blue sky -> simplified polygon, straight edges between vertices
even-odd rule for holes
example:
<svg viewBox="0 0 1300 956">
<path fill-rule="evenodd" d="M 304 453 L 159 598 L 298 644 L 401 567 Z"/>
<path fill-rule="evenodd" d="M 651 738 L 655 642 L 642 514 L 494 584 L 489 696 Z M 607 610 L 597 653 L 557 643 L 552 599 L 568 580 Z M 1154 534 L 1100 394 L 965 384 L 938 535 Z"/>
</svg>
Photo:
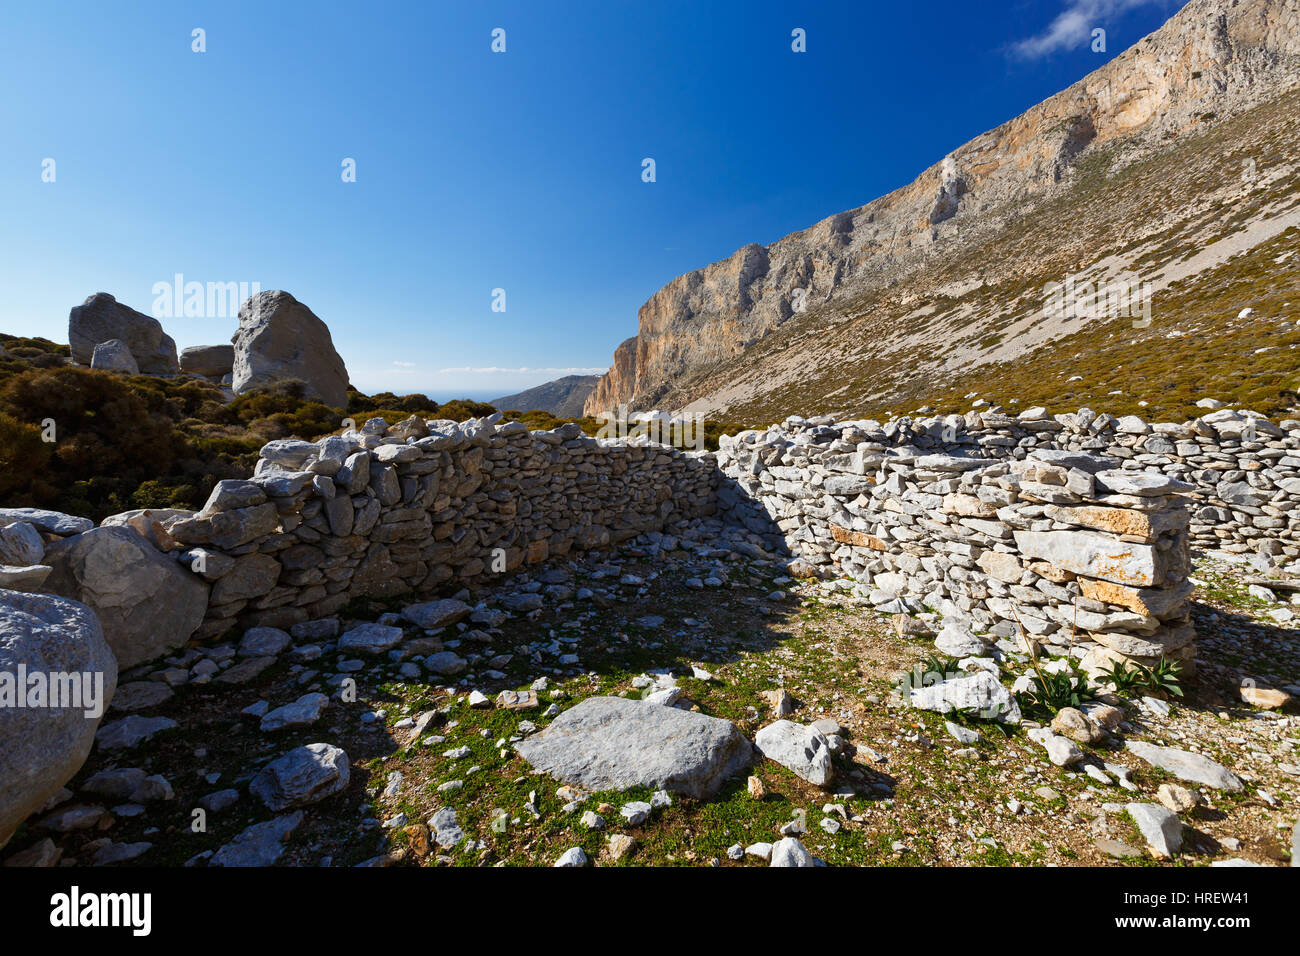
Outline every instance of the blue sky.
<svg viewBox="0 0 1300 956">
<path fill-rule="evenodd" d="M 424 391 L 433 396 L 505 394 L 574 371 L 603 371 L 617 343 L 636 333 L 636 310 L 659 286 L 753 242 L 766 243 L 905 184 L 955 147 L 1067 86 L 1155 29 L 1181 6 L 1177 0 L 1012 0 L 1006 3 L 640 2 L 408 3 L 248 2 L 6 4 L 0 12 L 0 211 L 0 331 L 67 341 L 67 310 L 97 290 L 151 313 L 159 282 L 242 282 L 289 290 L 327 322 L 355 384 L 364 391 Z M 160 318 L 180 346 L 228 341 L 238 322 L 232 315 Z M 1107 29 L 1105 54 L 1089 49 L 1093 26 Z M 806 53 L 790 50 L 794 28 L 806 31 Z M 491 51 L 494 28 L 505 29 L 506 52 Z M 645 157 L 655 159 L 656 182 L 641 181 Z M 356 161 L 356 182 L 342 182 L 345 158 Z M 195 28 L 205 31 L 206 53 L 192 52 Z M 505 289 L 505 312 L 493 311 L 493 289 Z M 54 159 L 54 182 L 41 181 L 46 159 Z"/>
</svg>

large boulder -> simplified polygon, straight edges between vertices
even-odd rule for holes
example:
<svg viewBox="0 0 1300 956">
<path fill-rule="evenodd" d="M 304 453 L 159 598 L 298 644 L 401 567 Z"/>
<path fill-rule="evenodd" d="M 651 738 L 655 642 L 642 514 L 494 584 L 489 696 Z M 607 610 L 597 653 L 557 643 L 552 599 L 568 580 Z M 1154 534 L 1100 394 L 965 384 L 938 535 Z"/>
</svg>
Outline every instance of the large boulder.
<svg viewBox="0 0 1300 956">
<path fill-rule="evenodd" d="M 234 346 L 229 344 L 198 346 L 188 347 L 181 351 L 179 359 L 181 372 L 195 374 L 211 378 L 221 378 L 234 371 Z"/>
<path fill-rule="evenodd" d="M 725 781 L 753 762 L 753 747 L 732 722 L 680 709 L 614 697 L 592 697 L 559 715 L 547 729 L 516 744 L 516 751 L 533 766 L 563 782 L 589 790 L 626 789 L 636 786 L 666 790 L 702 800 L 715 794 Z"/>
<path fill-rule="evenodd" d="M 138 364 L 127 343 L 121 339 L 112 339 L 96 345 L 92 353 L 90 367 L 97 370 L 117 372 L 134 375 L 139 373 Z"/>
<path fill-rule="evenodd" d="M 99 617 L 105 637 L 123 669 L 149 661 L 185 644 L 201 623 L 208 605 L 209 585 L 158 550 L 136 532 L 122 527 L 99 527 L 48 546 L 44 562 L 55 569 L 45 584 L 48 591 L 86 603 Z"/>
<path fill-rule="evenodd" d="M 69 316 L 69 339 L 72 357 L 80 365 L 90 365 L 96 345 L 117 339 L 125 342 L 141 373 L 158 375 L 177 374 L 179 367 L 175 341 L 166 334 L 157 320 L 117 302 L 111 294 L 100 292 L 88 298 L 82 305 L 71 308 Z"/>
<path fill-rule="evenodd" d="M 92 611 L 82 604 L 46 594 L 24 594 L 0 589 L 0 846 L 4 845 L 19 824 L 37 810 L 77 772 L 89 754 L 104 707 L 116 688 L 118 664 Z M 7 695 L 23 694 L 25 704 L 30 702 L 31 676 L 39 674 L 47 679 L 53 675 L 81 675 L 84 689 L 100 694 L 96 707 L 17 706 L 18 700 Z M 27 675 L 26 686 L 18 685 L 20 665 Z M 83 693 L 81 704 L 91 704 Z"/>
<path fill-rule="evenodd" d="M 310 309 L 283 290 L 269 290 L 252 295 L 239 310 L 240 327 L 232 340 L 234 344 L 233 390 L 237 394 L 286 380 L 299 380 L 306 385 L 305 397 L 319 400 L 332 407 L 346 406 L 348 377 L 343 360 L 334 349 L 328 327 Z"/>
</svg>

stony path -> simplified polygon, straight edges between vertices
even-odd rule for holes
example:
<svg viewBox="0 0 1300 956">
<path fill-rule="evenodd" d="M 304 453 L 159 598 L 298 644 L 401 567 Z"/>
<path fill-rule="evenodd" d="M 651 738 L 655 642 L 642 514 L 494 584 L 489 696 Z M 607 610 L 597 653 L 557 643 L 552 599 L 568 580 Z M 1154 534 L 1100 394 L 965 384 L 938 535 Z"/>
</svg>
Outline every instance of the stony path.
<svg viewBox="0 0 1300 956">
<path fill-rule="evenodd" d="M 236 644 L 187 650 L 146 673 L 125 674 L 118 701 L 138 710 L 110 713 L 100 744 L 66 796 L 9 843 L 17 862 L 184 864 L 410 865 L 599 864 L 767 865 L 773 850 L 785 860 L 800 847 L 828 865 L 953 864 L 1105 864 L 1149 862 L 1162 847 L 1163 803 L 1198 802 L 1180 811 L 1182 844 L 1169 866 L 1238 860 L 1284 866 L 1300 806 L 1300 722 L 1292 703 L 1275 712 L 1242 701 L 1241 681 L 1300 692 L 1300 636 L 1283 601 L 1240 583 L 1257 571 L 1218 557 L 1197 563 L 1200 677 L 1183 700 L 1140 699 L 1124 707 L 1114 734 L 1076 748 L 1083 761 L 1057 766 L 1027 724 L 1016 728 L 905 707 L 898 693 L 898 675 L 935 654 L 932 622 L 912 619 L 905 638 L 846 581 L 796 580 L 782 561 L 702 525 L 678 538 L 654 535 L 619 555 L 549 565 L 474 604 L 375 602 L 347 609 L 342 621 L 302 625 L 294 635 L 259 628 Z M 534 772 L 514 749 L 584 697 L 655 695 L 732 722 L 752 741 L 790 705 L 789 721 L 816 726 L 833 752 L 825 787 L 762 757 L 706 801 L 646 789 L 586 793 Z M 1137 740 L 1203 754 L 1229 769 L 1245 786 L 1237 793 L 1180 781 L 1124 747 Z M 1005 685 L 1031 669 L 1008 643 L 1000 677 Z"/>
</svg>

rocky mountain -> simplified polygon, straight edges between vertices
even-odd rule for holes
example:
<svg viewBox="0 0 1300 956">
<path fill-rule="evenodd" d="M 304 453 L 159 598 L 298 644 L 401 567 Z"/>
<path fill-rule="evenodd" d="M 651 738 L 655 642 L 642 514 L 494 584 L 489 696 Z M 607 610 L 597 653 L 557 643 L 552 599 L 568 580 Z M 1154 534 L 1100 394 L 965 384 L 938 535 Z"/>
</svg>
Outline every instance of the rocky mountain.
<svg viewBox="0 0 1300 956">
<path fill-rule="evenodd" d="M 500 410 L 517 410 L 522 411 L 541 410 L 563 418 L 581 417 L 586 400 L 601 377 L 594 375 L 571 375 L 554 380 L 516 394 L 492 400 L 490 404 Z"/>
<path fill-rule="evenodd" d="M 1226 339 L 1248 366 L 1257 341 L 1220 321 L 1238 313 L 1231 300 L 1192 302 L 1206 290 L 1249 286 L 1240 261 L 1276 241 L 1283 246 L 1249 268 L 1267 268 L 1283 290 L 1297 282 L 1296 257 L 1286 254 L 1300 228 L 1296 189 L 1300 99 L 1300 3 L 1295 0 L 1192 0 L 1161 28 L 1074 85 L 942 158 L 907 186 L 769 245 L 746 245 L 729 258 L 672 280 L 639 309 L 637 336 L 622 343 L 584 408 L 591 415 L 619 403 L 769 420 L 792 413 L 885 411 L 931 399 L 941 383 L 963 396 L 1015 382 L 1007 369 L 1068 354 L 1079 371 L 1052 379 L 1058 389 L 1042 399 L 1087 400 L 1098 367 L 1112 368 L 1109 354 L 1091 363 L 1116 336 L 1159 343 L 1164 362 L 1147 370 L 1145 383 L 1167 389 L 1191 387 L 1195 363 L 1217 339 Z M 1150 308 L 1143 319 L 1077 308 L 1050 309 L 1052 283 L 1087 288 L 1104 291 L 1131 283 Z M 1257 318 L 1278 318 L 1255 303 Z"/>
</svg>

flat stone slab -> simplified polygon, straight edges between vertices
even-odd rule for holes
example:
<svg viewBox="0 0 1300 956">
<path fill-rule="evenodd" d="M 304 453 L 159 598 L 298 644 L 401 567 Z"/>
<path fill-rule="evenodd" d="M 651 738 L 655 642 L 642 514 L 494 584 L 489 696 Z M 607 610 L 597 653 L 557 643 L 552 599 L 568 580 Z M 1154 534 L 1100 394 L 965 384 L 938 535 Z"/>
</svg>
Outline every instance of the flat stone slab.
<svg viewBox="0 0 1300 956">
<path fill-rule="evenodd" d="M 350 779 L 350 764 L 346 753 L 341 749 L 325 743 L 313 743 L 294 749 L 265 766 L 253 779 L 249 787 L 250 791 L 275 812 L 315 803 L 346 789 Z"/>
<path fill-rule="evenodd" d="M 1182 482 L 1162 474 L 1116 470 L 1108 470 L 1096 473 L 1096 480 L 1099 487 L 1115 494 L 1125 494 L 1143 497 L 1158 496 L 1182 493 L 1194 490 L 1195 486 Z"/>
<path fill-rule="evenodd" d="M 310 693 L 293 702 L 272 710 L 263 716 L 260 721 L 260 731 L 265 732 L 272 732 L 309 726 L 319 720 L 322 710 L 328 706 L 329 697 L 320 693 Z"/>
<path fill-rule="evenodd" d="M 109 704 L 110 710 L 126 712 L 142 710 L 157 706 L 171 699 L 174 695 L 172 688 L 160 681 L 135 681 L 119 685 Z"/>
<path fill-rule="evenodd" d="M 348 651 L 369 654 L 381 654 L 394 647 L 403 640 L 404 634 L 401 628 L 369 622 L 345 632 L 339 640 L 338 645 L 340 652 Z"/>
<path fill-rule="evenodd" d="M 1093 532 L 1068 530 L 1044 531 L 1014 530 L 1013 535 L 1022 557 L 1045 560 L 1056 567 L 1079 574 L 1137 588 L 1152 587 L 1161 581 L 1165 569 L 1158 552 L 1152 545 L 1127 542 Z"/>
<path fill-rule="evenodd" d="M 454 599 L 446 599 L 407 606 L 402 612 L 402 617 L 416 626 L 427 629 L 442 627 L 455 623 L 469 615 L 472 610 L 470 605 Z"/>
<path fill-rule="evenodd" d="M 280 816 L 268 821 L 250 826 L 237 835 L 232 841 L 219 848 L 207 864 L 216 867 L 256 867 L 273 865 L 283 853 L 285 843 L 302 821 L 304 815 L 300 810 L 291 814 Z"/>
<path fill-rule="evenodd" d="M 0 508 L 0 527 L 19 522 L 28 523 L 40 531 L 63 536 L 80 534 L 95 527 L 95 522 L 88 518 L 72 516 L 53 511 L 33 508 Z"/>
<path fill-rule="evenodd" d="M 1243 788 L 1241 781 L 1221 764 L 1201 755 L 1173 748 L 1162 747 L 1141 741 L 1127 741 L 1127 749 L 1143 760 L 1174 775 L 1182 780 L 1232 792 L 1240 792 Z"/>
<path fill-rule="evenodd" d="M 827 736 L 814 727 L 800 725 L 787 720 L 779 720 L 761 729 L 756 735 L 755 743 L 760 752 L 767 758 L 787 768 L 800 777 L 819 787 L 828 787 L 832 781 L 834 773 Z"/>
<path fill-rule="evenodd" d="M 908 699 L 913 707 L 940 713 L 948 713 L 954 710 L 974 710 L 984 719 L 993 719 L 1003 723 L 1018 724 L 1022 720 L 1018 702 L 996 677 L 982 670 L 975 673 L 952 678 L 927 686 L 910 689 Z"/>
<path fill-rule="evenodd" d="M 124 749 L 134 747 L 150 739 L 159 732 L 179 727 L 177 722 L 165 717 L 144 717 L 137 715 L 132 715 L 102 726 L 96 734 L 96 742 L 101 750 Z"/>
<path fill-rule="evenodd" d="M 1152 854 L 1159 858 L 1173 858 L 1182 847 L 1183 835 L 1183 825 L 1176 814 L 1164 807 L 1147 803 L 1129 803 L 1126 808 L 1147 843 Z"/>
<path fill-rule="evenodd" d="M 496 698 L 497 705 L 505 709 L 518 710 L 534 709 L 540 705 L 536 691 L 530 690 L 521 691 L 504 690 Z"/>
<path fill-rule="evenodd" d="M 701 799 L 713 796 L 725 781 L 751 764 L 754 748 L 732 722 L 687 711 L 614 697 L 594 697 L 583 701 L 557 717 L 547 729 L 517 744 L 517 752 L 534 767 L 549 773 L 559 781 L 591 791 L 645 786 Z"/>
</svg>

